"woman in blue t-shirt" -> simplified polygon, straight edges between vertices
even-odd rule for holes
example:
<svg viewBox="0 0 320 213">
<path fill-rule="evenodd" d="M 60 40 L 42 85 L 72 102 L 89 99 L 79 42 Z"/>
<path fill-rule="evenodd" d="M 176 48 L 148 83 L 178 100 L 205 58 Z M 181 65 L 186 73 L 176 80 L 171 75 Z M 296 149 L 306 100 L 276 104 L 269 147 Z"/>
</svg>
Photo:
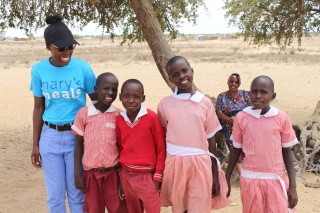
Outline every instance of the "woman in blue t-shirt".
<svg viewBox="0 0 320 213">
<path fill-rule="evenodd" d="M 223 129 L 228 148 L 231 152 L 233 142 L 230 138 L 231 136 L 233 124 L 233 120 L 237 113 L 242 110 L 248 106 L 252 106 L 249 99 L 249 95 L 247 91 L 238 89 L 241 83 L 240 74 L 234 73 L 229 76 L 227 84 L 228 84 L 228 91 L 219 94 L 217 99 L 216 106 L 216 112 Z M 243 160 L 244 154 L 243 152 L 239 159 L 238 163 L 236 167 L 239 174 L 241 174 L 241 164 Z"/>
<path fill-rule="evenodd" d="M 51 55 L 50 57 L 37 63 L 32 67 L 31 74 L 31 87 L 34 97 L 33 122 L 33 146 L 31 156 L 31 160 L 34 167 L 43 169 L 45 182 L 48 194 L 47 200 L 49 212 L 54 213 L 62 213 L 66 212 L 65 199 L 67 192 L 68 204 L 72 213 L 76 213 L 83 212 L 83 196 L 82 191 L 75 188 L 74 181 L 74 152 L 75 136 L 71 131 L 71 126 L 75 118 L 77 111 L 86 104 L 86 94 L 89 94 L 91 100 L 96 100 L 94 90 L 96 78 L 89 64 L 82 60 L 71 57 L 75 48 L 79 43 L 75 40 L 71 32 L 63 22 L 61 16 L 57 15 L 51 15 L 46 18 L 46 23 L 50 25 L 45 29 L 44 34 L 46 45 L 46 49 L 50 51 Z"/>
</svg>

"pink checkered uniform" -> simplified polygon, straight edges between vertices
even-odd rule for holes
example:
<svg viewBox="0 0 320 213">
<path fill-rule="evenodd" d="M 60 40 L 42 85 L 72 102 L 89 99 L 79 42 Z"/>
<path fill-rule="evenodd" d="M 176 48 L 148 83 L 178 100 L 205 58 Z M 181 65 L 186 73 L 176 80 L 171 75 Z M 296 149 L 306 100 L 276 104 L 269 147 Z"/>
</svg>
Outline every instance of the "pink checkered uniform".
<svg viewBox="0 0 320 213">
<path fill-rule="evenodd" d="M 76 117 L 75 121 L 72 127 L 73 132 L 79 135 L 84 137 L 84 152 L 82 160 L 84 170 L 88 170 L 93 168 L 97 168 L 104 167 L 106 168 L 115 166 L 118 162 L 119 154 L 116 137 L 115 124 L 116 116 L 120 114 L 120 110 L 111 105 L 106 111 L 107 112 L 102 113 L 95 108 L 94 105 L 89 105 L 88 107 L 84 107 L 79 110 Z"/>
<path fill-rule="evenodd" d="M 246 157 L 243 163 L 243 171 L 245 171 L 240 180 L 241 197 L 243 205 L 243 212 L 265 212 L 269 213 L 284 212 L 288 212 L 288 206 L 285 194 L 282 189 L 281 182 L 288 188 L 288 182 L 285 176 L 284 169 L 285 167 L 282 154 L 282 147 L 286 148 L 294 145 L 298 142 L 294 133 L 290 119 L 284 112 L 280 111 L 276 108 L 271 106 L 269 111 L 265 115 L 260 115 L 261 110 L 254 110 L 250 107 L 245 108 L 243 112 L 239 112 L 234 120 L 232 138 L 234 147 L 243 149 Z M 251 179 L 245 175 L 249 173 L 254 175 L 260 173 L 261 179 Z M 273 179 L 263 179 L 268 173 L 278 178 Z"/>
<path fill-rule="evenodd" d="M 111 105 L 107 110 L 103 113 L 96 109 L 94 105 L 89 105 L 89 106 L 81 108 L 78 112 L 72 128 L 73 133 L 79 136 L 83 136 L 83 146 L 84 152 L 82 158 L 82 162 L 84 170 L 82 175 L 85 180 L 85 188 L 86 190 L 83 211 L 90 213 L 104 213 L 106 208 L 111 213 L 127 212 L 125 202 L 120 200 L 118 196 L 118 171 L 111 169 L 106 172 L 102 172 L 95 170 L 98 168 L 113 168 L 118 164 L 119 154 L 116 137 L 116 123 L 115 125 L 116 116 L 120 114 L 120 110 Z"/>
<path fill-rule="evenodd" d="M 228 189 L 223 171 L 219 168 L 221 191 L 217 197 L 211 199 L 212 179 L 211 160 L 208 154 L 208 143 L 207 139 L 212 137 L 221 127 L 216 115 L 214 107 L 211 101 L 201 93 L 197 92 L 193 95 L 186 93 L 177 95 L 177 88 L 174 94 L 161 100 L 158 107 L 158 114 L 163 125 L 166 129 L 167 155 L 160 196 L 161 198 L 162 206 L 172 206 L 172 211 L 181 213 L 187 210 L 190 212 L 211 212 L 211 209 L 216 209 L 224 207 L 232 202 L 226 196 Z M 183 153 L 181 154 L 171 154 L 173 153 Z M 174 150 L 170 149 L 174 146 Z"/>
</svg>

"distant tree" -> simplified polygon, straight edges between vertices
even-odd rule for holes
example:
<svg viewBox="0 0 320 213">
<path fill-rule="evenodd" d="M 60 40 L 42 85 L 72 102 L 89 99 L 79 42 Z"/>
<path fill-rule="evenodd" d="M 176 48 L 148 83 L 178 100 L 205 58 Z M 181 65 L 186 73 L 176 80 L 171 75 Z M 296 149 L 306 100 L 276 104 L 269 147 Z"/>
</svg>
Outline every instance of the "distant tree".
<svg viewBox="0 0 320 213">
<path fill-rule="evenodd" d="M 5 35 L 7 30 L 5 29 L 0 29 L 0 41 L 6 40 L 5 39 Z"/>
<path fill-rule="evenodd" d="M 226 16 L 229 20 L 229 24 L 238 27 L 244 36 L 245 41 L 258 45 L 269 44 L 274 43 L 278 44 L 281 48 L 283 50 L 292 43 L 294 38 L 296 38 L 300 47 L 301 43 L 301 38 L 304 36 L 309 36 L 311 32 L 320 32 L 320 0 L 224 0 L 224 8 L 226 11 Z"/>
<path fill-rule="evenodd" d="M 45 26 L 45 17 L 50 14 L 59 13 L 72 25 L 76 25 L 82 28 L 91 22 L 96 23 L 104 29 L 104 32 L 110 34 L 113 39 L 115 35 L 115 30 L 119 30 L 123 38 L 123 42 L 141 42 L 145 40 L 148 44 L 156 64 L 162 76 L 170 88 L 174 88 L 165 70 L 165 65 L 168 59 L 172 57 L 173 53 L 163 33 L 168 33 L 173 40 L 178 34 L 177 28 L 181 22 L 186 20 L 195 23 L 198 15 L 198 9 L 205 6 L 204 0 L 0 0 L 0 29 L 13 28 L 17 28 L 25 30 L 26 34 L 35 29 Z"/>
<path fill-rule="evenodd" d="M 29 40 L 34 40 L 34 38 L 35 38 L 33 33 L 29 33 L 27 34 L 26 34 Z"/>
<path fill-rule="evenodd" d="M 308 36 L 313 32 L 320 32 L 320 0 L 225 0 L 224 8 L 226 11 L 226 17 L 229 18 L 229 24 L 237 26 L 244 36 L 244 40 L 250 43 L 258 45 L 270 44 L 275 42 L 283 50 L 292 43 L 294 38 L 296 38 L 300 47 L 302 36 Z M 310 119 L 303 125 L 293 125 L 300 143 L 293 148 L 296 161 L 299 166 L 298 175 L 303 175 L 304 170 L 319 173 L 320 171 L 320 102 L 319 101 Z M 308 186 L 320 187 L 320 183 Z"/>
</svg>

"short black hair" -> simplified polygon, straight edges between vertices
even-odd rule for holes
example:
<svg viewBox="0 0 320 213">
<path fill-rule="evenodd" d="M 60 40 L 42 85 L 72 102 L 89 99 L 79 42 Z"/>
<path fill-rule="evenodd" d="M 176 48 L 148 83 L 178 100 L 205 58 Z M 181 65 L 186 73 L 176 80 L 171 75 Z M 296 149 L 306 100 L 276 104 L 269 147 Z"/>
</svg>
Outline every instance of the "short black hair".
<svg viewBox="0 0 320 213">
<path fill-rule="evenodd" d="M 254 81 L 260 80 L 261 79 L 268 81 L 269 81 L 271 88 L 272 92 L 274 92 L 274 81 L 269 77 L 264 75 L 260 75 L 262 76 L 259 76 L 253 79 L 253 80 L 251 84 L 252 85 Z"/>
<path fill-rule="evenodd" d="M 169 70 L 168 70 L 171 65 L 177 61 L 181 59 L 185 60 L 185 61 L 190 67 L 190 63 L 187 61 L 187 59 L 181 56 L 175 56 L 171 58 L 170 58 L 167 63 L 165 67 L 166 71 L 169 72 Z"/>
<path fill-rule="evenodd" d="M 127 84 L 132 83 L 140 85 L 142 89 L 142 93 L 144 96 L 144 86 L 143 85 L 139 80 L 135 79 L 129 79 L 125 81 L 122 85 L 121 90 L 121 94 L 123 90 L 123 89 Z"/>
<path fill-rule="evenodd" d="M 98 86 L 101 82 L 103 78 L 111 76 L 112 77 L 114 77 L 118 82 L 118 79 L 113 73 L 109 72 L 105 72 L 103 73 L 102 73 L 97 77 L 96 82 L 96 86 Z"/>
<path fill-rule="evenodd" d="M 241 82 L 241 79 L 239 74 L 237 73 L 233 73 L 229 76 L 228 80 L 229 80 L 231 76 L 235 76 L 237 79 L 239 83 L 240 86 Z"/>
</svg>

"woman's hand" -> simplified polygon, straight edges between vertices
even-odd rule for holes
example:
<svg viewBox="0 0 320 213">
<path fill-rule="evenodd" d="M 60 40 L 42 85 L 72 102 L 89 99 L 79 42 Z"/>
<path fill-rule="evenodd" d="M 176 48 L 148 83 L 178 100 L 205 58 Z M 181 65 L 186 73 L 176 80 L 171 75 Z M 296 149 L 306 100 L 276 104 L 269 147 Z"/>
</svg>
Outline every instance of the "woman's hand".
<svg viewBox="0 0 320 213">
<path fill-rule="evenodd" d="M 31 161 L 34 167 L 38 169 L 39 169 L 42 167 L 41 163 L 39 147 L 40 136 L 41 134 L 43 123 L 42 117 L 45 107 L 45 101 L 43 97 L 42 98 L 34 96 L 34 100 L 33 119 L 33 146 L 31 154 Z"/>
<path fill-rule="evenodd" d="M 219 119 L 220 119 L 227 123 L 231 123 L 229 122 L 233 123 L 233 117 L 230 117 L 222 112 L 222 110 L 216 110 L 216 113 Z"/>
<path fill-rule="evenodd" d="M 41 166 L 40 156 L 39 147 L 33 147 L 31 154 L 31 158 L 32 164 L 35 168 L 40 169 L 41 169 L 42 165 Z"/>
</svg>

